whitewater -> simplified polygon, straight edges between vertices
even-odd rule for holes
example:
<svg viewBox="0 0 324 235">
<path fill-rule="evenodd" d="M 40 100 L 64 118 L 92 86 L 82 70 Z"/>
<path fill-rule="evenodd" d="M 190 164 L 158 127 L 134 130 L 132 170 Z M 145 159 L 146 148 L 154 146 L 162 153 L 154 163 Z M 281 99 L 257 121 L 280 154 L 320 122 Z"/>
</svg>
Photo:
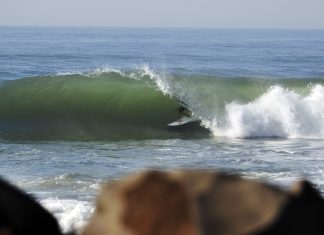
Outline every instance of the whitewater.
<svg viewBox="0 0 324 235">
<path fill-rule="evenodd" d="M 28 192 L 56 216 L 63 230 L 81 229 L 94 211 L 95 198 L 103 183 L 146 169 L 190 169 L 194 168 L 220 170 L 238 173 L 248 178 L 259 179 L 287 187 L 300 178 L 310 179 L 320 191 L 324 194 L 324 165 L 323 161 L 324 145 L 324 32 L 320 30 L 253 30 L 195 29 L 90 28 L 0 27 L 0 175 Z M 189 108 L 194 118 L 200 121 L 198 126 L 181 129 L 169 129 L 168 124 L 182 117 L 178 110 L 183 105 Z"/>
</svg>

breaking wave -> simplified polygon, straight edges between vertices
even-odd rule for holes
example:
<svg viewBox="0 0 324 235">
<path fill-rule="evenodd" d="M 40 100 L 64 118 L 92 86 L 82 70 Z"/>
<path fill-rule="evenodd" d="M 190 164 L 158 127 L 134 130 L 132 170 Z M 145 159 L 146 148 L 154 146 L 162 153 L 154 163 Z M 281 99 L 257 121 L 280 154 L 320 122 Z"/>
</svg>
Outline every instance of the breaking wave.
<svg viewBox="0 0 324 235">
<path fill-rule="evenodd" d="M 128 139 L 206 137 L 212 135 L 217 136 L 244 137 L 324 138 L 324 79 L 300 79 L 248 78 L 244 77 L 226 78 L 195 74 L 187 75 L 155 73 L 146 66 L 136 70 L 101 69 L 82 73 L 62 73 L 54 75 L 31 77 L 10 81 L 4 81 L 0 83 L 0 139 L 29 139 L 34 140 L 45 139 L 85 139 L 111 139 L 115 140 Z M 167 124 L 180 118 L 177 109 L 182 103 L 186 104 L 196 118 L 201 120 L 201 128 L 190 129 L 185 132 L 171 131 L 167 129 Z"/>
</svg>

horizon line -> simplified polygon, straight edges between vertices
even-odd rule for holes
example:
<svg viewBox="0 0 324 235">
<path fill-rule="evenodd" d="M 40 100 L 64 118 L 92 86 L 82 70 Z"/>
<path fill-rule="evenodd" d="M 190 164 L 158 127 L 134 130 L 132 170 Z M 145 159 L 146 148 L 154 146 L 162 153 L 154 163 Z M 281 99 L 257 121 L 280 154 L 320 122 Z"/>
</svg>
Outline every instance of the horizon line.
<svg viewBox="0 0 324 235">
<path fill-rule="evenodd" d="M 27 27 L 42 28 L 115 28 L 134 29 L 138 28 L 139 29 L 210 29 L 239 30 L 324 30 L 324 28 L 310 27 L 299 27 L 301 28 L 293 27 L 231 27 L 209 26 L 144 26 L 140 25 L 136 26 L 128 26 L 120 25 L 122 26 L 104 25 L 37 25 L 29 24 L 24 25 L 14 24 L 12 25 L 0 24 L 0 27 L 19 27 L 23 28 L 24 27 L 29 28 Z"/>
</svg>

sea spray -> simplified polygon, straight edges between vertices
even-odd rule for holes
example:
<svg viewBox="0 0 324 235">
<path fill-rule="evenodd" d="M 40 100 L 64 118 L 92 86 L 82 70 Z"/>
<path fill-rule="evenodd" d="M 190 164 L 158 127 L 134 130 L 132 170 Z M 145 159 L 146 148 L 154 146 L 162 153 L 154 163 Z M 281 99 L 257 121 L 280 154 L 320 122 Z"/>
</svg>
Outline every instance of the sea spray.
<svg viewBox="0 0 324 235">
<path fill-rule="evenodd" d="M 324 106 L 323 102 L 324 96 L 324 87 L 321 85 L 316 85 L 311 90 L 309 94 L 305 96 L 300 95 L 294 91 L 278 86 L 273 86 L 264 94 L 252 102 L 246 103 L 232 102 L 226 105 L 226 120 L 227 122 L 225 126 L 218 126 L 217 123 L 210 122 L 206 122 L 205 125 L 210 128 L 215 136 L 244 137 L 272 137 L 295 138 L 324 138 Z"/>
</svg>

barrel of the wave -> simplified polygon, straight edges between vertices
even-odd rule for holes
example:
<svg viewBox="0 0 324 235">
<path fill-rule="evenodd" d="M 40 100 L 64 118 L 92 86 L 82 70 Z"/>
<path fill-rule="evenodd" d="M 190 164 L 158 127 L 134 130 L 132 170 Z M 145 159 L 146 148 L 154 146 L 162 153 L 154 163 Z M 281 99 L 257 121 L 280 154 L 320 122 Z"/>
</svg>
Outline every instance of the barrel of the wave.
<svg viewBox="0 0 324 235">
<path fill-rule="evenodd" d="M 116 72 L 107 72 L 94 76 L 79 74 L 24 78 L 18 80 L 2 82 L 0 89 L 0 137 L 4 139 L 73 139 L 77 140 L 88 139 L 110 139 L 114 140 L 127 139 L 165 138 L 178 137 L 180 133 L 170 132 L 167 128 L 167 124 L 179 118 L 177 111 L 178 103 L 157 89 L 155 85 L 142 80 L 132 78 Z"/>
</svg>

